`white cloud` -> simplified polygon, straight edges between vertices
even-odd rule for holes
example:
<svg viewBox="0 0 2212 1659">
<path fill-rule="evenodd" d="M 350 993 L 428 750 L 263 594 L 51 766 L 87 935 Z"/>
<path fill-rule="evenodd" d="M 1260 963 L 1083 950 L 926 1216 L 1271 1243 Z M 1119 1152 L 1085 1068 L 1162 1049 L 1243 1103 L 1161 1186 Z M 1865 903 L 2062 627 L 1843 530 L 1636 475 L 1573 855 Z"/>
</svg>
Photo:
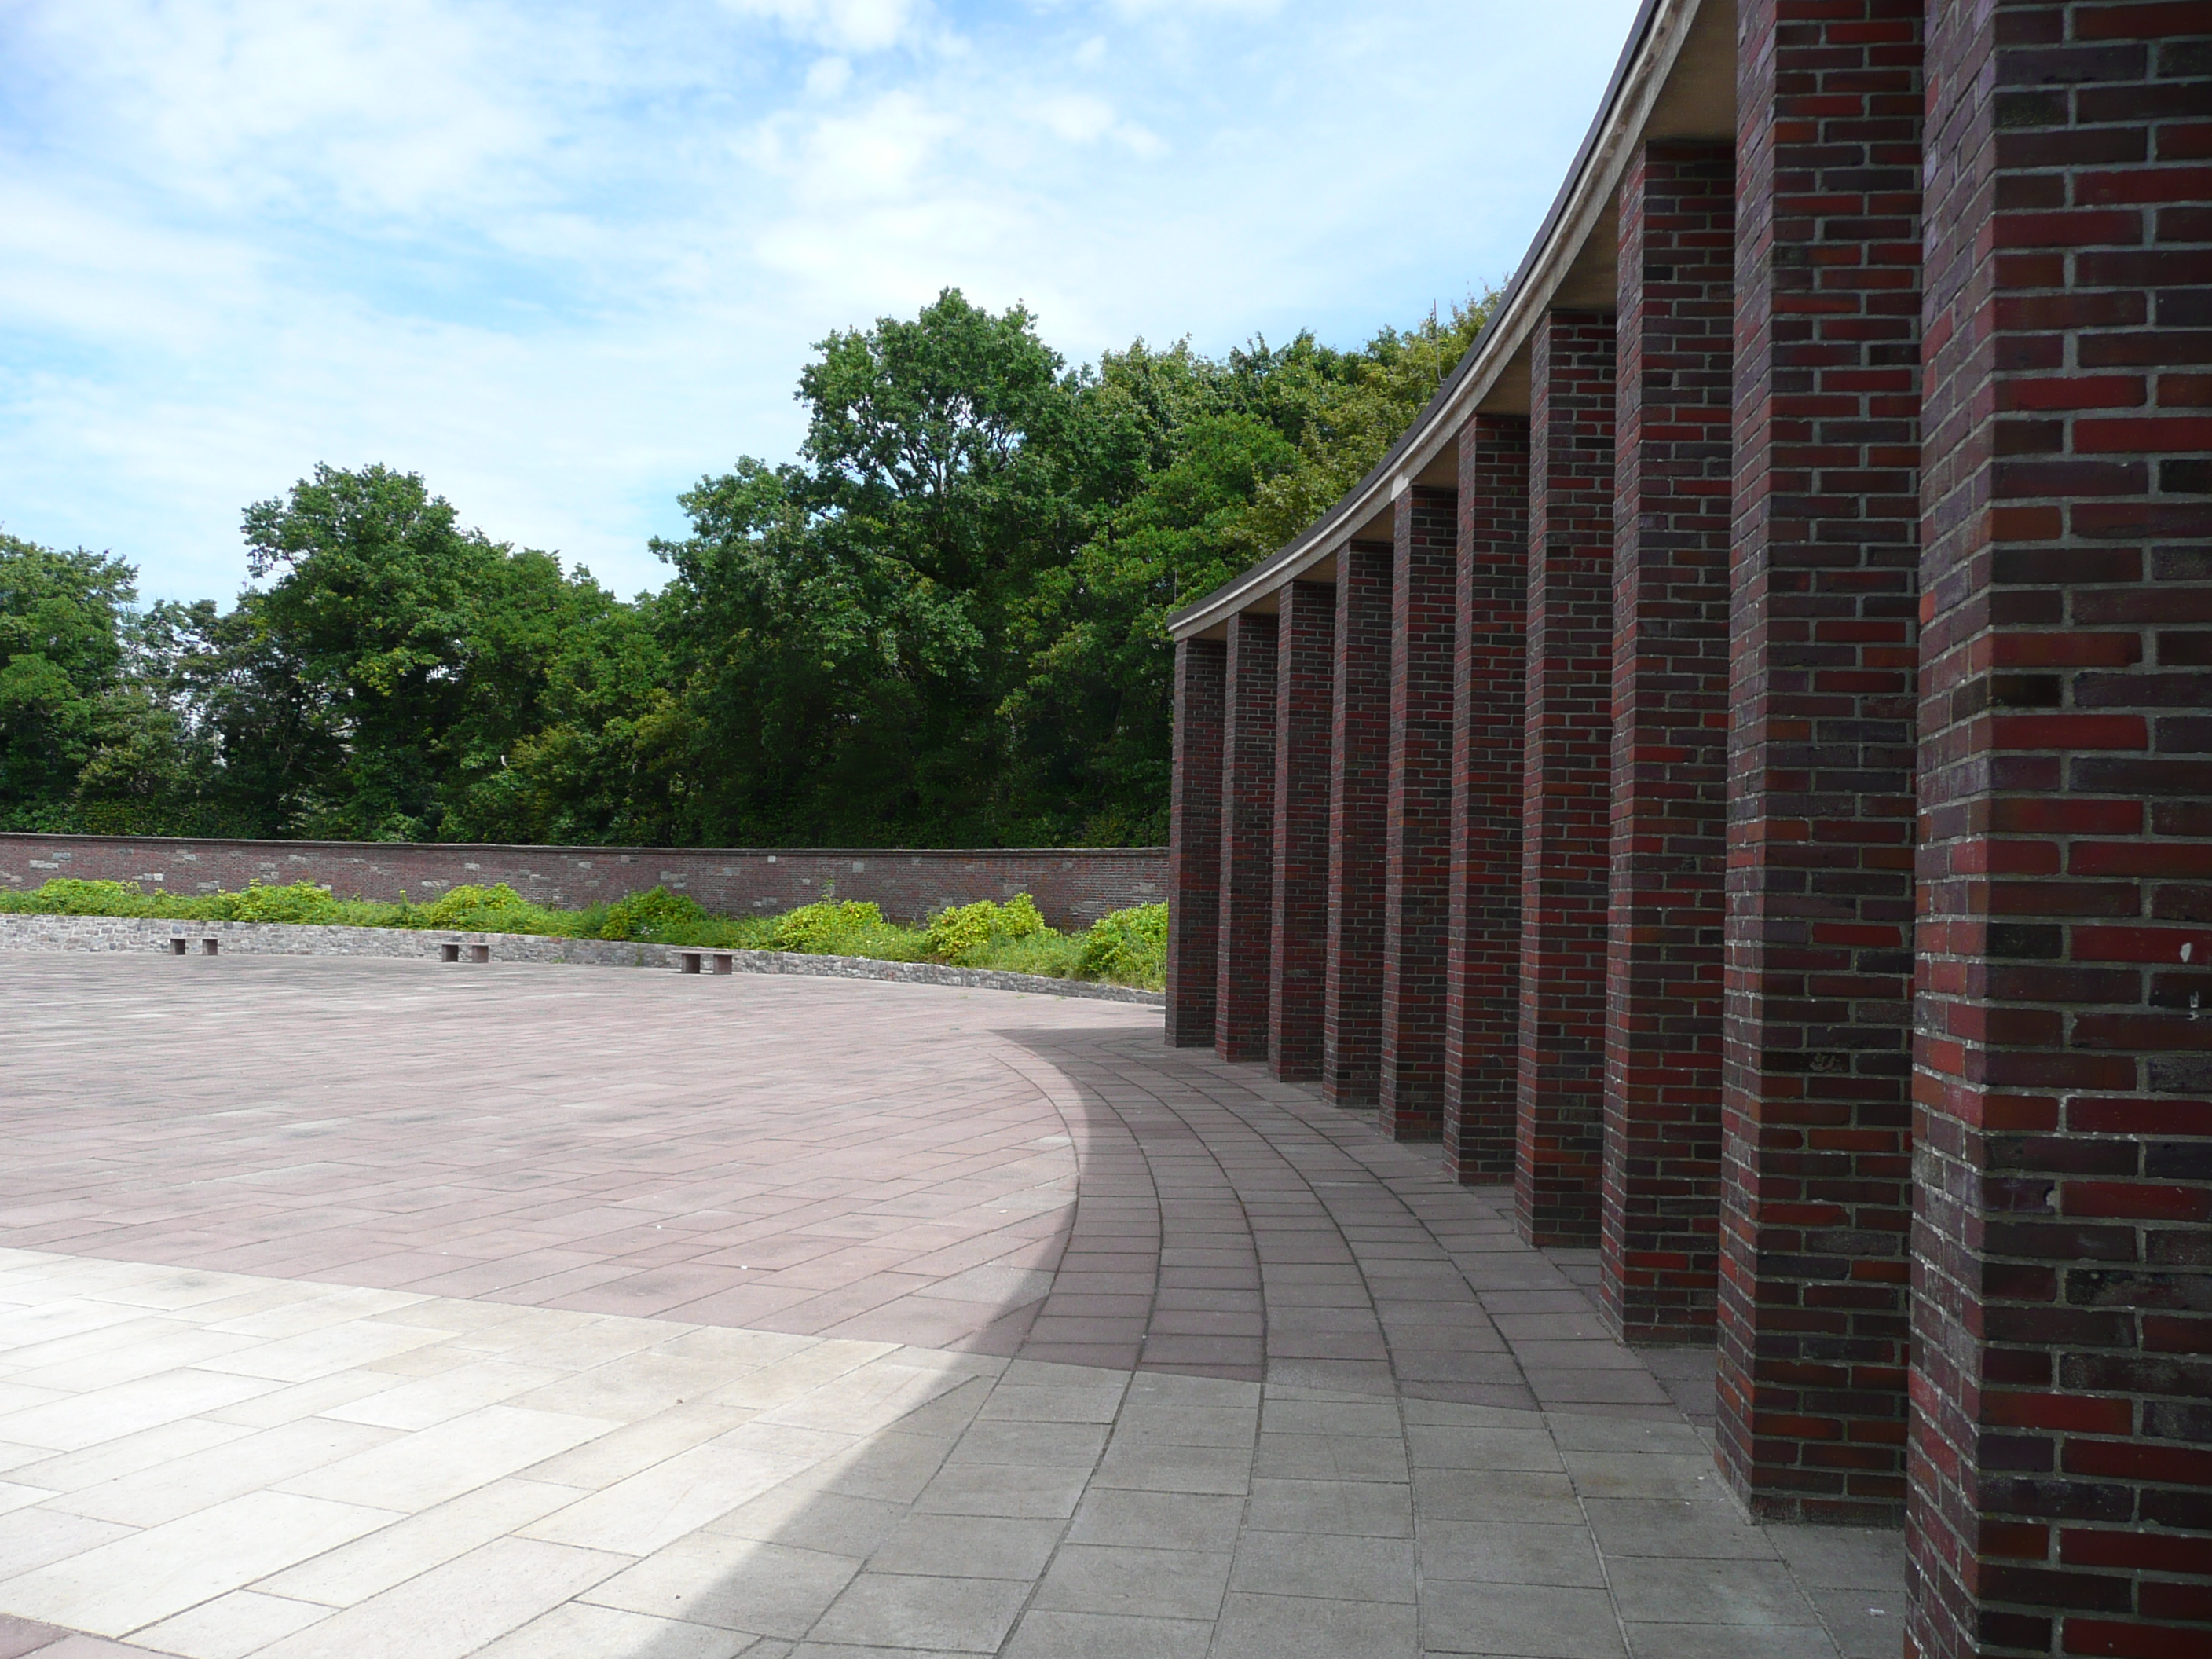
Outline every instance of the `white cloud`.
<svg viewBox="0 0 2212 1659">
<path fill-rule="evenodd" d="M 674 492 L 743 453 L 789 454 L 804 419 L 790 392 L 811 343 L 836 328 L 913 310 L 949 283 L 994 307 L 1024 299 L 1067 356 L 1189 332 L 1207 350 L 1309 325 L 1347 343 L 1507 271 L 1547 204 L 1609 69 L 1633 0 L 1521 7 L 1504 0 L 1378 0 L 1355 15 L 1322 0 L 1284 0 L 1264 29 L 1249 5 L 1085 0 L 990 15 L 834 0 L 673 0 L 647 9 L 592 0 L 20 0 L 0 9 L 0 522 L 34 539 L 109 546 L 142 563 L 153 592 L 226 594 L 243 575 L 237 515 L 322 461 L 413 467 L 492 534 L 579 556 L 624 592 L 661 579 L 644 539 L 680 527 Z"/>
<path fill-rule="evenodd" d="M 908 42 L 916 32 L 924 9 L 912 0 L 724 0 L 729 9 L 741 16 L 771 18 L 793 35 L 840 51 L 860 53 L 880 52 Z"/>
</svg>

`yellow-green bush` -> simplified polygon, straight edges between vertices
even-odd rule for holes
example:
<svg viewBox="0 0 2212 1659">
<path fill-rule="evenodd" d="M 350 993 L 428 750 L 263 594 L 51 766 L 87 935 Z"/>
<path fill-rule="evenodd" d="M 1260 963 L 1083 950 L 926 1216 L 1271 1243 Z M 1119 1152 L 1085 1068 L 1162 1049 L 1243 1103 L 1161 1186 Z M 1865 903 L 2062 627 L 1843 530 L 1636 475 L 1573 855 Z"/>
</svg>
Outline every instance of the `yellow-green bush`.
<svg viewBox="0 0 2212 1659">
<path fill-rule="evenodd" d="M 926 931 L 927 953 L 935 960 L 962 965 L 978 965 L 974 958 L 991 948 L 1050 932 L 1030 896 L 1022 892 L 1003 904 L 988 899 L 939 911 L 928 920 Z"/>
<path fill-rule="evenodd" d="M 774 950 L 814 954 L 856 954 L 849 947 L 859 936 L 881 930 L 886 926 L 879 906 L 872 902 L 824 900 L 792 910 L 777 919 L 770 936 Z"/>
<path fill-rule="evenodd" d="M 690 897 L 670 892 L 665 886 L 658 885 L 643 892 L 632 894 L 607 906 L 599 922 L 595 936 L 606 940 L 657 939 L 670 930 L 684 928 L 707 920 L 707 911 Z"/>
<path fill-rule="evenodd" d="M 1080 977 L 1156 988 L 1163 988 L 1169 919 L 1167 904 L 1156 903 L 1128 908 L 1102 918 L 1088 930 L 1075 973 Z"/>
</svg>

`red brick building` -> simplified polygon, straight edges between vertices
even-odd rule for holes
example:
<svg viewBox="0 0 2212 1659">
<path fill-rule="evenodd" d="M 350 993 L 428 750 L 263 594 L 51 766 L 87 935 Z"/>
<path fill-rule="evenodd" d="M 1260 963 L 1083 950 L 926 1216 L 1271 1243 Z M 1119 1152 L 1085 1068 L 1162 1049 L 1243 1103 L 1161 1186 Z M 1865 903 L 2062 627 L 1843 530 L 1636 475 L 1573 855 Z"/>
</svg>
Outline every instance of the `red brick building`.
<svg viewBox="0 0 2212 1659">
<path fill-rule="evenodd" d="M 1603 1310 L 1626 1340 L 1717 1345 L 1722 1472 L 1758 1514 L 1907 1528 L 1916 1655 L 2212 1655 L 2212 4 L 2204 0 L 1650 0 L 1555 205 L 1484 333 L 1379 467 L 1296 541 L 1177 617 L 1170 1038 L 1305 1079 L 1400 1139 L 1435 1139 L 1456 1179 L 1508 1183 L 1530 1240 L 1600 1249 Z"/>
</svg>

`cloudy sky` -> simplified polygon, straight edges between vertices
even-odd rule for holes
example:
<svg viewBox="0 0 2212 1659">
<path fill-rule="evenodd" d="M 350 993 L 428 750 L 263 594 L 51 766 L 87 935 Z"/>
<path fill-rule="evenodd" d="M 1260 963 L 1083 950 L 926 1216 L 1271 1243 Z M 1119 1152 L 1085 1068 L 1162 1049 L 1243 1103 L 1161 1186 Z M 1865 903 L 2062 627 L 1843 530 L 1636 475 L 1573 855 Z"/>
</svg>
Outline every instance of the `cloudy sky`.
<svg viewBox="0 0 2212 1659">
<path fill-rule="evenodd" d="M 1209 352 L 1306 327 L 1347 345 L 1503 277 L 1518 260 L 1590 118 L 1635 8 L 1620 0 L 0 0 L 0 528 L 39 542 L 110 549 L 138 564 L 148 597 L 231 596 L 245 577 L 239 514 L 323 461 L 414 469 L 495 538 L 559 550 L 625 593 L 661 580 L 645 538 L 681 529 L 675 492 L 743 453 L 787 458 L 803 423 L 791 392 L 811 343 L 834 328 L 915 310 L 947 284 L 994 308 L 1024 299 L 1066 356 L 1186 335 Z"/>
</svg>

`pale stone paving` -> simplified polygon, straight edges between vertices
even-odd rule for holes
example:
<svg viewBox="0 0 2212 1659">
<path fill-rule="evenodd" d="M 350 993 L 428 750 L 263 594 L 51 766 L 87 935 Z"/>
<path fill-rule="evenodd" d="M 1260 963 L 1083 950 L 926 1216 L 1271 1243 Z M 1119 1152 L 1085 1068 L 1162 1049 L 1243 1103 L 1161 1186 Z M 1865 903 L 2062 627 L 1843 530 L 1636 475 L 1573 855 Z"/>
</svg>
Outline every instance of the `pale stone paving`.
<svg viewBox="0 0 2212 1659">
<path fill-rule="evenodd" d="M 1894 1537 L 1747 1525 L 1714 1476 L 1694 1358 L 1650 1365 L 1604 1338 L 1577 1284 L 1588 1264 L 1519 1247 L 1492 1194 L 1443 1186 L 1431 1160 L 1254 1069 L 1162 1048 L 1151 1010 L 923 988 L 496 967 L 459 980 L 433 963 L 0 958 L 1 1125 L 0 1654 L 663 1659 L 1001 1653 L 1023 1658 L 1492 1654 L 1540 1659 L 1893 1653 L 1900 1574 Z"/>
</svg>

